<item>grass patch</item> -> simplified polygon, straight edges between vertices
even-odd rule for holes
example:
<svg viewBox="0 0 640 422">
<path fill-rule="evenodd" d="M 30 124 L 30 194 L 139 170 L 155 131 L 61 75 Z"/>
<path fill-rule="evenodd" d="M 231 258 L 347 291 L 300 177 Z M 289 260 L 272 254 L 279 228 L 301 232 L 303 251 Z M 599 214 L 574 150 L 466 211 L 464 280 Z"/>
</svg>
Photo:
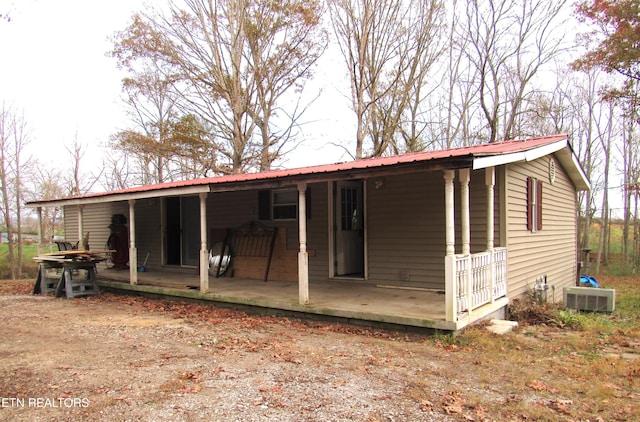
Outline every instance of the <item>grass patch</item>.
<svg viewBox="0 0 640 422">
<path fill-rule="evenodd" d="M 504 336 L 497 336 L 482 328 L 471 327 L 449 341 L 447 351 L 453 349 L 462 365 L 451 370 L 450 378 L 455 372 L 465 371 L 470 384 L 490 386 L 498 373 L 500 389 L 511 393 L 488 404 L 484 402 L 487 413 L 498 420 L 589 420 L 596 416 L 603 420 L 640 420 L 640 408 L 634 402 L 640 394 L 640 280 L 633 277 L 603 276 L 598 279 L 604 287 L 616 289 L 616 310 L 611 313 L 580 312 L 563 308 L 557 304 L 538 304 L 528 300 L 513 301 L 509 307 L 509 316 L 521 323 L 515 332 Z M 437 337 L 437 341 L 444 345 L 447 338 Z"/>
<path fill-rule="evenodd" d="M 24 277 L 31 277 L 35 278 L 37 274 L 38 266 L 33 260 L 33 257 L 38 255 L 38 245 L 33 245 L 23 244 L 22 275 Z M 0 279 L 6 279 L 10 278 L 9 259 L 9 251 L 8 244 L 4 243 L 0 243 Z M 17 249 L 14 249 L 14 253 L 17 254 Z"/>
</svg>

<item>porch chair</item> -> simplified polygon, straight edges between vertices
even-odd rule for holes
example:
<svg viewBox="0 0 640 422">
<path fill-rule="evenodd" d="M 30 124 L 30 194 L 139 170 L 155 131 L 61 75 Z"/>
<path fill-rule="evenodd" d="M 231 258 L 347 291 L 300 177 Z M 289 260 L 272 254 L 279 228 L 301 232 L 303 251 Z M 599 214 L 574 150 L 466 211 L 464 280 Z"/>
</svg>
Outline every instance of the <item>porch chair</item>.
<svg viewBox="0 0 640 422">
<path fill-rule="evenodd" d="M 57 247 L 59 252 L 60 251 L 77 250 L 79 242 L 76 242 L 75 246 L 74 244 L 73 246 L 70 242 L 64 241 L 55 241 Z"/>
</svg>

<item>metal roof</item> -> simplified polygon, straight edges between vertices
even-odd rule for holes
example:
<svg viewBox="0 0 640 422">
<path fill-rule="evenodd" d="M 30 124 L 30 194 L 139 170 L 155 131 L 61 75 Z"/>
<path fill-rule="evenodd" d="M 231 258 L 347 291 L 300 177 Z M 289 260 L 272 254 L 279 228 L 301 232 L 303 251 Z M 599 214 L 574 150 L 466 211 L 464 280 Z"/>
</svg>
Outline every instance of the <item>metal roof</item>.
<svg viewBox="0 0 640 422">
<path fill-rule="evenodd" d="M 284 185 L 327 178 L 339 179 L 345 173 L 352 173 L 356 175 L 365 171 L 380 172 L 396 168 L 435 167 L 436 163 L 453 168 L 468 167 L 475 169 L 538 158 L 545 155 L 564 151 L 559 157 L 564 167 L 570 167 L 567 171 L 578 189 L 589 189 L 588 181 L 567 140 L 567 135 L 563 134 L 522 140 L 516 140 L 456 148 L 358 160 L 339 163 L 252 173 L 235 174 L 206 178 L 178 181 L 82 195 L 74 197 L 27 202 L 28 207 L 52 205 L 66 205 L 176 195 L 194 194 L 220 190 L 238 190 L 254 188 L 260 185 Z"/>
</svg>

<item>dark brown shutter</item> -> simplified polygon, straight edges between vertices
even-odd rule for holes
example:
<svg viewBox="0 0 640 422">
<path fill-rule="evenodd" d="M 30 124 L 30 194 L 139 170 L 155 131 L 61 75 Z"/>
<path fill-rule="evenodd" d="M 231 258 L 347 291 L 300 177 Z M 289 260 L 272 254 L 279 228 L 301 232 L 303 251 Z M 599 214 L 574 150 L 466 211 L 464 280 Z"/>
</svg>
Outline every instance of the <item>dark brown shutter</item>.
<svg viewBox="0 0 640 422">
<path fill-rule="evenodd" d="M 311 188 L 309 187 L 308 186 L 305 192 L 306 204 L 306 217 L 308 220 L 311 219 L 312 214 L 311 209 L 312 209 L 311 202 L 312 197 L 311 194 Z"/>
<path fill-rule="evenodd" d="M 259 190 L 258 193 L 258 220 L 270 220 L 271 216 L 271 192 L 268 190 Z"/>
<path fill-rule="evenodd" d="M 542 197 L 542 181 L 538 180 L 540 181 L 537 181 L 537 187 L 536 192 L 537 196 L 536 201 L 536 229 L 541 231 L 542 227 L 542 202 L 543 204 Z"/>
<path fill-rule="evenodd" d="M 533 178 L 529 177 L 527 179 L 527 217 L 526 215 L 527 220 L 526 224 L 529 231 L 533 230 L 533 205 L 534 201 L 533 194 Z"/>
</svg>

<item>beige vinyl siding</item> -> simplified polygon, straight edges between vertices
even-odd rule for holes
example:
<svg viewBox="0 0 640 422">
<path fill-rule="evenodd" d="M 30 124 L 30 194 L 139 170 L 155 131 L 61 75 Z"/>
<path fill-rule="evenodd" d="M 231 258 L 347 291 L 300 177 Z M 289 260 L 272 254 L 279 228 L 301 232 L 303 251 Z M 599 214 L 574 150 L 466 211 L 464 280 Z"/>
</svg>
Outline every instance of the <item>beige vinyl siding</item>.
<svg viewBox="0 0 640 422">
<path fill-rule="evenodd" d="M 78 233 L 78 206 L 64 206 L 64 213 L 65 240 L 74 244 L 79 241 L 82 249 L 82 240 L 89 232 L 89 245 L 92 250 L 100 250 L 104 249 L 110 233 L 109 226 L 111 220 L 112 212 L 111 203 L 99 203 L 97 204 L 90 204 L 84 205 L 83 212 L 83 235 Z"/>
<path fill-rule="evenodd" d="M 308 186 L 311 191 L 311 219 L 307 219 L 307 248 L 310 253 L 309 260 L 309 279 L 311 283 L 315 281 L 327 281 L 329 274 L 329 257 L 328 234 L 328 183 L 315 183 Z"/>
<path fill-rule="evenodd" d="M 438 289 L 444 289 L 445 217 L 443 202 L 444 194 L 444 181 L 441 172 L 424 173 L 384 177 L 379 188 L 372 182 L 367 184 L 368 264 L 369 281 L 377 284 L 410 285 Z"/>
<path fill-rule="evenodd" d="M 249 191 L 221 192 L 214 193 L 210 193 L 207 198 L 207 224 L 208 228 L 223 230 L 240 226 L 250 221 L 258 220 L 258 192 L 254 190 Z"/>
<path fill-rule="evenodd" d="M 508 245 L 508 276 L 509 284 L 508 293 L 510 297 L 517 297 L 533 287 L 537 278 L 546 275 L 549 284 L 556 287 L 556 301 L 561 295 L 561 287 L 571 285 L 575 282 L 577 258 L 576 233 L 576 201 L 575 188 L 557 160 L 552 155 L 531 162 L 508 165 L 506 171 L 506 211 L 508 215 L 507 241 Z M 527 177 L 534 177 L 543 182 L 542 215 L 542 230 L 535 232 L 528 231 L 526 223 L 527 211 Z M 553 185 L 549 179 L 549 160 L 554 160 L 556 169 L 556 177 Z"/>
<path fill-rule="evenodd" d="M 70 242 L 74 244 L 79 240 L 78 231 L 78 206 L 63 206 L 64 224 L 64 237 L 65 241 Z"/>
<path fill-rule="evenodd" d="M 161 210 L 161 206 L 162 202 L 160 198 L 137 200 L 135 203 L 135 214 L 137 261 L 138 265 L 142 265 L 149 251 L 149 258 L 146 265 L 152 267 L 161 265 L 163 261 L 162 253 Z M 119 212 L 125 215 L 129 221 L 128 204 L 124 203 L 126 207 L 126 211 Z"/>
</svg>

